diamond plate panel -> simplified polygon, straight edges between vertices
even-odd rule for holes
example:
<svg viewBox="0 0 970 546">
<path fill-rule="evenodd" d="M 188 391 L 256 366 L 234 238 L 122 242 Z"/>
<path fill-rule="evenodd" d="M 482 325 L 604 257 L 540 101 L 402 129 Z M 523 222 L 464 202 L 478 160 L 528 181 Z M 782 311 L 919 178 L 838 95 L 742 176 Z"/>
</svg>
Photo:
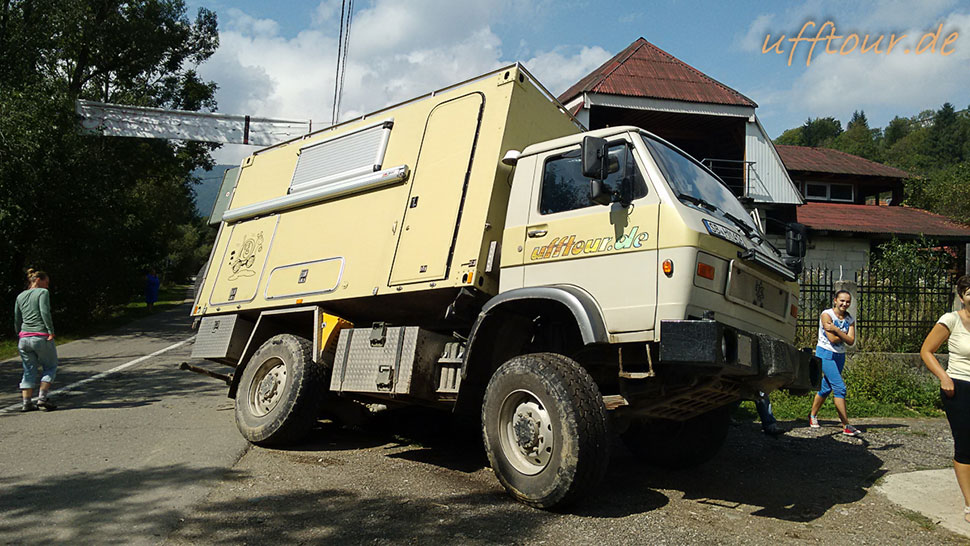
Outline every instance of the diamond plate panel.
<svg viewBox="0 0 970 546">
<path fill-rule="evenodd" d="M 384 346 L 371 347 L 371 328 L 344 329 L 340 332 L 330 390 L 339 392 L 383 393 L 431 398 L 434 394 L 437 379 L 433 377 L 435 364 L 442 353 L 445 343 L 453 338 L 414 327 L 391 327 L 386 330 Z"/>
<path fill-rule="evenodd" d="M 253 328 L 253 323 L 236 315 L 205 316 L 200 322 L 198 333 L 193 346 L 191 357 L 203 359 L 238 359 L 242 352 Z"/>
</svg>

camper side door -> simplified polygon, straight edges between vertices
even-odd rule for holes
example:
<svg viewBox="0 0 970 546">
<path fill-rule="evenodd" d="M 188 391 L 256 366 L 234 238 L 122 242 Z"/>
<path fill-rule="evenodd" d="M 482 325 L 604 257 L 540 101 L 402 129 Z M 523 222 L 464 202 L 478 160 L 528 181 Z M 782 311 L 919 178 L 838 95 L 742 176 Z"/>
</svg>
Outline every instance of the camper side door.
<svg viewBox="0 0 970 546">
<path fill-rule="evenodd" d="M 627 206 L 618 201 L 603 205 L 590 200 L 590 180 L 582 175 L 580 147 L 576 146 L 540 155 L 530 205 L 524 248 L 524 286 L 567 284 L 577 286 L 589 292 L 601 306 L 610 333 L 652 330 L 655 318 L 657 295 L 659 198 L 643 176 L 644 170 L 630 141 L 618 138 L 610 141 L 609 150 L 612 171 L 604 182 L 604 189 L 617 192 L 626 191 Z"/>
</svg>

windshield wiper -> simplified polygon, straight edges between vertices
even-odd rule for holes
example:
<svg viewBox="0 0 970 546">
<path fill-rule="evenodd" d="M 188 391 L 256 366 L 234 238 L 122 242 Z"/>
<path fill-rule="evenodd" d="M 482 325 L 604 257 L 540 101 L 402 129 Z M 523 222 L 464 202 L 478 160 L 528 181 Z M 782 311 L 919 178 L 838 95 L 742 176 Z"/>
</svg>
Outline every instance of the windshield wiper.
<svg viewBox="0 0 970 546">
<path fill-rule="evenodd" d="M 682 193 L 678 195 L 679 199 L 687 201 L 702 208 L 706 209 L 713 212 L 718 210 L 718 207 L 705 200 L 686 193 Z"/>
<path fill-rule="evenodd" d="M 749 239 L 755 240 L 759 244 L 765 240 L 752 226 L 730 213 L 725 211 L 721 211 L 726 218 L 731 221 L 744 232 Z"/>
<path fill-rule="evenodd" d="M 759 244 L 765 239 L 751 226 L 739 218 L 728 212 L 721 209 L 709 202 L 701 198 L 685 193 L 681 193 L 677 197 L 712 212 L 719 212 L 727 219 L 733 223 L 744 232 L 747 237 L 753 240 L 757 239 L 755 242 Z"/>
</svg>

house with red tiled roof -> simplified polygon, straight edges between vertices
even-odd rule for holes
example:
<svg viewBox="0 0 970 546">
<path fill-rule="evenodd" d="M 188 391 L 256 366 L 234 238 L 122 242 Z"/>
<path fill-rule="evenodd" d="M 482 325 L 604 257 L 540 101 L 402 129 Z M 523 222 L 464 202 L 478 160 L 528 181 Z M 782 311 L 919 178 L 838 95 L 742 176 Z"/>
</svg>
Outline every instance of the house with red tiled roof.
<svg viewBox="0 0 970 546">
<path fill-rule="evenodd" d="M 848 275 L 869 264 L 869 254 L 874 247 L 892 238 L 911 239 L 923 236 L 947 244 L 962 244 L 970 242 L 970 226 L 962 225 L 943 216 L 919 209 L 901 205 L 903 199 L 904 181 L 912 176 L 904 171 L 833 149 L 783 145 L 776 145 L 777 150 L 795 185 L 807 201 L 795 210 L 795 220 L 809 227 L 809 250 L 805 263 L 830 266 L 842 265 L 844 274 Z"/>
<path fill-rule="evenodd" d="M 589 129 L 620 125 L 634 125 L 647 130 L 671 142 L 707 165 L 738 195 L 750 197 L 764 213 L 778 206 L 798 205 L 805 202 L 795 187 L 755 113 L 756 103 L 739 92 L 716 80 L 647 41 L 640 38 L 564 92 L 558 99 Z"/>
</svg>

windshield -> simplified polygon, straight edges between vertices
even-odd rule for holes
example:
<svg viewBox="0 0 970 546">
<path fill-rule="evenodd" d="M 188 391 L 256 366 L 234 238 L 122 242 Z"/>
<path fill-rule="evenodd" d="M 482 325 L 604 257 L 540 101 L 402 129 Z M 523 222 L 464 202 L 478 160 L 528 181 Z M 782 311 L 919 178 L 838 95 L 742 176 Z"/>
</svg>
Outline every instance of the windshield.
<svg viewBox="0 0 970 546">
<path fill-rule="evenodd" d="M 734 195 L 715 177 L 687 156 L 647 135 L 642 135 L 656 162 L 680 200 L 710 211 L 708 206 L 718 209 L 710 212 L 726 219 L 732 223 L 743 222 L 747 227 L 739 226 L 746 232 L 753 230 L 756 234 L 760 233 L 760 229 Z"/>
</svg>

